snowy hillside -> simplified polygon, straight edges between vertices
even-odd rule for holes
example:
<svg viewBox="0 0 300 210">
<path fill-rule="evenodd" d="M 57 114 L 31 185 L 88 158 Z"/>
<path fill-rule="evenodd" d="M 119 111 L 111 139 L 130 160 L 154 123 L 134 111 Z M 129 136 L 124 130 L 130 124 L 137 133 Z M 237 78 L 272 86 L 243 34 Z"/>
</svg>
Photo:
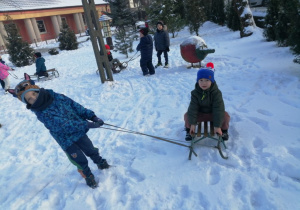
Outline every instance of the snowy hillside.
<svg viewBox="0 0 300 210">
<path fill-rule="evenodd" d="M 227 154 L 230 158 L 226 161 L 220 157 L 217 150 L 205 147 L 196 147 L 197 156 L 188 161 L 188 148 L 150 138 L 150 137 L 103 129 L 89 130 L 88 135 L 100 152 L 114 167 L 100 172 L 89 159 L 91 170 L 99 181 L 99 187 L 94 190 L 86 186 L 85 182 L 44 126 L 36 118 L 20 101 L 1 90 L 0 95 L 0 123 L 4 125 L 0 130 L 0 209 L 64 209 L 71 210 L 88 209 L 115 210 L 176 209 L 180 210 L 203 209 L 208 210 L 225 209 L 236 210 L 259 209 L 291 210 L 300 209 L 300 111 L 300 66 L 292 62 L 293 56 L 289 48 L 278 48 L 275 42 L 266 42 L 262 35 L 261 29 L 257 28 L 252 36 L 241 39 L 238 32 L 233 32 L 226 28 L 207 22 L 200 29 L 200 35 L 210 49 L 216 49 L 215 53 L 207 56 L 203 63 L 213 62 L 216 68 L 215 79 L 223 94 L 226 110 L 231 116 Z M 97 67 L 90 41 L 80 43 L 78 51 L 61 51 L 59 55 L 52 56 L 43 52 L 47 68 L 56 68 L 60 74 L 59 78 L 43 82 L 37 82 L 37 85 L 66 95 L 93 111 L 107 123 L 131 130 L 157 136 L 179 140 L 186 145 L 183 116 L 187 109 L 191 92 L 195 86 L 197 69 L 187 69 L 188 64 L 180 56 L 180 44 L 191 36 L 186 28 L 175 38 L 171 40 L 169 58 L 170 69 L 158 68 L 155 75 L 143 78 L 138 59 L 131 61 L 126 69 L 118 74 L 114 74 L 114 82 L 101 83 L 96 71 Z M 35 65 L 15 69 L 15 74 L 22 79 L 24 71 L 32 75 L 35 71 Z M 22 80 L 10 77 L 12 88 Z M 129 60 L 114 51 L 113 56 L 124 61 Z M 56 47 L 57 43 L 40 47 L 42 48 Z M 8 55 L 2 55 L 3 60 L 8 62 Z M 154 51 L 153 64 L 158 62 Z M 86 36 L 79 39 L 84 42 Z M 134 47 L 139 43 L 135 40 Z"/>
</svg>

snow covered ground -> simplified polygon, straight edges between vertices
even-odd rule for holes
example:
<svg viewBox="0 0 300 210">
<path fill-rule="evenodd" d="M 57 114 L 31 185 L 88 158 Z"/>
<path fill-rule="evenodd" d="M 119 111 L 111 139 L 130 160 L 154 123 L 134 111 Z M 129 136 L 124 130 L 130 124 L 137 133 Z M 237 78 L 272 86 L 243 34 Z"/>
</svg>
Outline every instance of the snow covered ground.
<svg viewBox="0 0 300 210">
<path fill-rule="evenodd" d="M 49 133 L 30 111 L 19 101 L 8 94 L 0 93 L 0 123 L 4 124 L 0 131 L 0 209 L 124 209 L 129 210 L 138 209 L 240 209 L 271 209 L 286 210 L 300 209 L 300 98 L 300 66 L 292 62 L 293 56 L 289 48 L 278 48 L 275 42 L 266 42 L 262 35 L 261 29 L 257 28 L 252 36 L 241 39 L 238 32 L 233 32 L 226 28 L 207 22 L 200 28 L 200 35 L 209 47 L 217 51 L 207 56 L 203 63 L 213 62 L 216 68 L 215 79 L 223 93 L 226 109 L 231 116 L 227 154 L 230 158 L 226 161 L 220 157 L 217 150 L 205 147 L 196 147 L 197 156 L 188 161 L 188 148 L 139 135 L 101 129 L 90 130 L 88 134 L 101 153 L 114 167 L 100 172 L 90 160 L 90 167 L 99 181 L 99 187 L 94 190 L 86 186 L 85 182 Z M 179 45 L 190 36 L 186 28 L 176 38 L 171 40 L 170 69 L 158 68 L 154 76 L 143 77 L 139 64 L 139 59 L 133 60 L 123 72 L 114 75 L 114 82 L 101 83 L 96 71 L 97 67 L 90 41 L 80 43 L 78 51 L 63 51 L 54 56 L 44 53 L 47 68 L 57 68 L 60 74 L 59 78 L 44 82 L 37 82 L 37 85 L 65 94 L 86 107 L 91 109 L 107 123 L 147 134 L 180 140 L 185 144 L 185 137 L 183 116 L 189 104 L 190 94 L 195 85 L 197 69 L 187 69 L 188 64 L 181 58 Z M 15 73 L 20 79 L 25 71 L 32 75 L 35 71 L 35 65 L 15 69 Z M 124 61 L 129 60 L 114 51 L 113 55 Z M 10 77 L 13 88 L 20 80 Z M 56 47 L 57 43 L 41 47 Z M 153 62 L 156 65 L 157 59 L 154 53 Z M 3 55 L 4 60 L 8 61 L 8 55 Z"/>
</svg>

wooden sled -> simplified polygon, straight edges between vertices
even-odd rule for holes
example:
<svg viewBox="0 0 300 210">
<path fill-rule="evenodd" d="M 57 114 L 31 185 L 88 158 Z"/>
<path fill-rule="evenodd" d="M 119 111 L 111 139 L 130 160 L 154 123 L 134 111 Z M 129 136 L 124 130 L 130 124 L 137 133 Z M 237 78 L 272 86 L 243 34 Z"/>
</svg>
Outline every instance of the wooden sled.
<svg viewBox="0 0 300 210">
<path fill-rule="evenodd" d="M 216 141 L 217 145 L 215 146 L 201 145 L 204 146 L 210 147 L 218 149 L 220 156 L 224 159 L 228 159 L 228 157 L 223 155 L 222 149 L 222 145 L 226 150 L 227 148 L 224 141 L 220 135 L 216 136 L 214 133 L 214 129 L 213 122 L 209 122 L 210 126 L 209 133 L 208 130 L 208 122 L 199 122 L 198 121 L 196 131 L 197 129 L 197 134 L 195 135 L 191 141 L 190 151 L 189 156 L 189 160 L 191 160 L 192 152 L 197 158 L 197 155 L 194 150 L 195 145 L 202 140 L 208 138 L 213 140 Z M 202 130 L 201 128 L 203 127 L 203 132 L 200 131 Z"/>
<path fill-rule="evenodd" d="M 48 73 L 48 77 L 44 76 L 39 76 L 35 74 L 36 75 L 30 75 L 31 78 L 36 78 L 37 81 L 43 81 L 50 80 L 54 78 L 58 78 L 59 76 L 59 72 L 54 68 L 52 69 L 50 69 L 46 71 Z"/>
</svg>

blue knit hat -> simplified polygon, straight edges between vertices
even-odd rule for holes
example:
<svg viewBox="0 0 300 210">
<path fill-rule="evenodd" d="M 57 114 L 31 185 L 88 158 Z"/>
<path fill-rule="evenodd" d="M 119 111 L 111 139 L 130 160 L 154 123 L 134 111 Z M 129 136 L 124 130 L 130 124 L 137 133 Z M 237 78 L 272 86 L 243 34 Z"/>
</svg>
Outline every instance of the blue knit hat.
<svg viewBox="0 0 300 210">
<path fill-rule="evenodd" d="M 202 68 L 198 71 L 197 76 L 197 83 L 200 79 L 204 78 L 209 80 L 213 83 L 215 82 L 214 77 L 214 71 L 212 69 L 206 68 Z"/>
</svg>

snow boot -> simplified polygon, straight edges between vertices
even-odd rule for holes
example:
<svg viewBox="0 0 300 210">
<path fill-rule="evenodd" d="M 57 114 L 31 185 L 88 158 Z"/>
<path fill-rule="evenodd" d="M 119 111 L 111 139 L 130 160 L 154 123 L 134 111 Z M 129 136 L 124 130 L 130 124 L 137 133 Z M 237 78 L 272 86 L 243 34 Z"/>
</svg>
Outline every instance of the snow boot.
<svg viewBox="0 0 300 210">
<path fill-rule="evenodd" d="M 190 129 L 188 128 L 184 129 L 186 130 L 186 135 L 185 140 L 187 141 L 191 141 L 193 138 L 190 133 Z"/>
<path fill-rule="evenodd" d="M 93 174 L 89 175 L 91 176 L 85 178 L 86 184 L 93 189 L 95 189 L 97 186 L 97 182 L 96 182 Z"/>
<path fill-rule="evenodd" d="M 159 61 L 157 65 L 155 65 L 155 69 L 156 68 L 160 66 L 162 66 L 162 63 L 160 62 Z"/>
<path fill-rule="evenodd" d="M 103 170 L 103 169 L 107 169 L 111 166 L 107 163 L 106 159 L 102 159 L 100 162 L 100 163 L 97 164 L 98 168 L 98 169 Z"/>
<path fill-rule="evenodd" d="M 222 134 L 223 132 L 222 137 L 223 141 L 227 141 L 229 138 L 228 130 L 222 130 Z"/>
<path fill-rule="evenodd" d="M 165 64 L 164 68 L 169 68 L 169 65 L 167 64 Z"/>
</svg>

